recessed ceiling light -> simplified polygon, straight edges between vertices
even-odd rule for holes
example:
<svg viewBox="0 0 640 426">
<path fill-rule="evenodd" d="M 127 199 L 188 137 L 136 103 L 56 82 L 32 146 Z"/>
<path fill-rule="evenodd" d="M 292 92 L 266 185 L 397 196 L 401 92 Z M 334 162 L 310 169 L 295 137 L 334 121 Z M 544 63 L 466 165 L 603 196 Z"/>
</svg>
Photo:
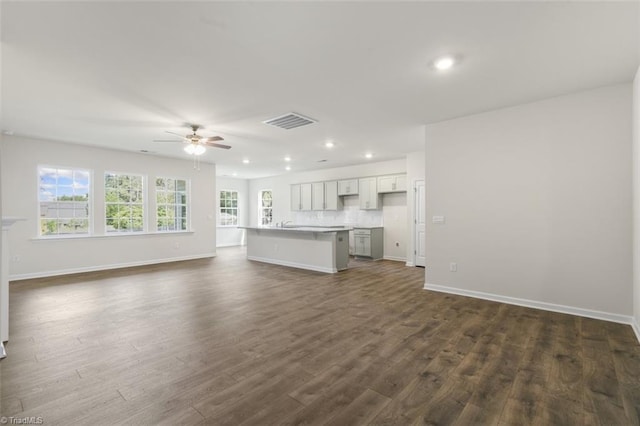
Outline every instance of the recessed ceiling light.
<svg viewBox="0 0 640 426">
<path fill-rule="evenodd" d="M 233 176 L 235 176 L 233 177 L 237 176 L 237 172 L 233 172 L 232 175 Z"/>
<path fill-rule="evenodd" d="M 245 164 L 249 164 L 250 162 L 250 160 L 248 159 L 244 159 L 241 161 Z"/>
<path fill-rule="evenodd" d="M 373 154 L 371 153 L 366 153 L 365 156 L 368 160 L 369 159 L 373 157 Z"/>
<path fill-rule="evenodd" d="M 10 136 L 14 135 L 14 131 L 12 130 L 3 130 L 2 134 Z"/>
<path fill-rule="evenodd" d="M 287 156 L 285 158 L 284 156 L 284 161 L 289 162 L 291 161 L 291 157 Z"/>
<path fill-rule="evenodd" d="M 449 56 L 445 56 L 440 58 L 439 58 L 434 61 L 433 66 L 438 70 L 442 71 L 450 69 L 455 63 L 455 59 L 453 57 Z"/>
<path fill-rule="evenodd" d="M 290 171 L 291 169 L 291 167 L 290 166 L 286 166 L 285 169 L 286 171 Z"/>
<path fill-rule="evenodd" d="M 334 143 L 332 141 L 328 141 L 325 143 L 325 147 L 330 148 L 334 147 Z"/>
</svg>

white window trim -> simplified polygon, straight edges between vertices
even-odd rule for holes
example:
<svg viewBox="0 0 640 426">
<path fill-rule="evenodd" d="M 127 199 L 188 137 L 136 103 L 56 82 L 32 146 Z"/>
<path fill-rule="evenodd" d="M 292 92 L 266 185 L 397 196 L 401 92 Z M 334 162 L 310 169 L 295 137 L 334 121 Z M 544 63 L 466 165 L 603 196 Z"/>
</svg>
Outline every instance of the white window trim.
<svg viewBox="0 0 640 426">
<path fill-rule="evenodd" d="M 153 180 L 154 184 L 153 186 L 154 196 L 155 203 L 154 228 L 155 233 L 164 234 L 173 234 L 180 233 L 191 232 L 191 179 L 184 177 L 160 176 L 155 176 Z M 155 182 L 157 178 L 165 179 L 184 180 L 186 183 L 186 192 L 187 196 L 186 205 L 187 212 L 186 213 L 186 217 L 187 221 L 185 230 L 157 230 L 158 215 L 157 194 L 157 188 Z"/>
<path fill-rule="evenodd" d="M 109 170 L 104 170 L 103 175 L 103 206 L 104 208 L 102 213 L 104 236 L 110 237 L 114 236 L 131 235 L 141 235 L 150 234 L 148 226 L 149 219 L 148 217 L 148 205 L 149 201 L 148 194 L 148 178 L 146 174 L 139 173 L 111 171 Z M 143 191 L 142 189 L 143 197 L 142 208 L 143 226 L 141 231 L 121 232 L 108 232 L 107 227 L 106 206 L 109 204 L 106 199 L 106 178 L 107 174 L 138 176 L 142 176 Z"/>
<path fill-rule="evenodd" d="M 94 171 L 88 168 L 77 166 L 65 166 L 46 164 L 38 164 L 36 168 L 37 177 L 36 184 L 37 217 L 36 224 L 36 233 L 37 239 L 79 239 L 91 237 L 94 235 L 95 198 L 94 183 Z M 89 204 L 88 231 L 86 234 L 65 234 L 41 235 L 41 223 L 40 186 L 40 169 L 42 168 L 81 170 L 89 172 Z"/>
<path fill-rule="evenodd" d="M 216 228 L 224 228 L 226 229 L 231 228 L 238 228 L 240 225 L 240 219 L 239 215 L 240 211 L 240 191 L 233 189 L 221 189 L 217 191 L 217 221 Z M 237 195 L 238 206 L 236 208 L 237 216 L 237 223 L 234 225 L 222 225 L 220 220 L 220 216 L 222 207 L 220 206 L 221 196 L 221 192 L 235 192 Z"/>
<path fill-rule="evenodd" d="M 271 192 L 272 196 L 272 204 L 271 208 L 272 216 L 272 222 L 270 223 L 273 223 L 273 190 L 271 189 L 262 189 L 258 191 L 258 225 L 262 227 L 262 208 L 263 210 L 262 201 L 262 196 L 263 192 L 267 192 L 267 191 Z"/>
</svg>

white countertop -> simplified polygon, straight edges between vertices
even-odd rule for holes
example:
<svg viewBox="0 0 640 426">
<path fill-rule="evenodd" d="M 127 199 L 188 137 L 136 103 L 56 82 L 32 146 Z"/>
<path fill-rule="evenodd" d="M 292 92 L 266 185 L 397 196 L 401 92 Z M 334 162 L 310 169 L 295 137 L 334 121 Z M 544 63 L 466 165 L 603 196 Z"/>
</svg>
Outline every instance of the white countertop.
<svg viewBox="0 0 640 426">
<path fill-rule="evenodd" d="M 284 227 L 268 226 L 241 226 L 238 228 L 257 230 L 266 230 L 282 232 L 308 232 L 325 233 L 345 231 L 349 231 L 354 228 L 348 227 L 326 227 L 304 226 L 294 226 L 288 225 Z"/>
</svg>

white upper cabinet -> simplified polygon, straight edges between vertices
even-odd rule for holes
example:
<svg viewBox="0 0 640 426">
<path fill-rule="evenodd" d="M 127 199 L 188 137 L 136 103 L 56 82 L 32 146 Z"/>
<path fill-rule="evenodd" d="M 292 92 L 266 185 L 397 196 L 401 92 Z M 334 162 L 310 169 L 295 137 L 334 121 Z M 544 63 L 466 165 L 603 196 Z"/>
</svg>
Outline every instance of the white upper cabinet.
<svg viewBox="0 0 640 426">
<path fill-rule="evenodd" d="M 330 181 L 326 182 L 321 182 L 298 184 L 291 185 L 291 211 L 307 211 L 312 210 L 316 211 L 327 210 L 337 210 L 342 208 L 342 202 L 337 195 L 338 187 L 337 181 Z"/>
<path fill-rule="evenodd" d="M 308 183 L 300 185 L 301 189 L 301 206 L 302 206 L 301 210 L 312 210 L 312 186 L 310 183 Z"/>
<path fill-rule="evenodd" d="M 377 180 L 374 176 L 369 178 L 363 178 L 359 179 L 359 206 L 361 210 L 372 210 L 379 209 L 381 205 L 380 198 L 378 194 L 377 187 Z"/>
<path fill-rule="evenodd" d="M 291 210 L 294 211 L 298 211 L 302 210 L 301 197 L 301 185 L 299 184 L 293 184 L 295 185 L 291 185 Z"/>
<path fill-rule="evenodd" d="M 358 195 L 359 206 L 360 210 L 379 210 L 382 206 L 382 193 L 407 192 L 407 182 L 405 174 L 391 175 L 353 179 L 348 179 L 319 182 L 298 184 L 291 185 L 291 211 L 308 211 L 341 210 L 343 205 L 343 196 L 350 195 Z"/>
<path fill-rule="evenodd" d="M 338 181 L 338 196 L 351 195 L 358 195 L 359 192 L 358 187 L 358 179 L 350 179 L 348 180 L 342 180 Z"/>
<path fill-rule="evenodd" d="M 342 200 L 338 196 L 338 181 L 329 181 L 324 183 L 324 191 L 325 199 L 324 210 L 338 210 L 342 208 Z"/>
<path fill-rule="evenodd" d="M 312 197 L 311 210 L 324 210 L 324 182 L 311 183 L 311 191 Z"/>
<path fill-rule="evenodd" d="M 377 178 L 377 193 L 402 192 L 406 192 L 407 188 L 406 181 L 406 175 L 391 175 L 387 176 L 381 176 Z"/>
<path fill-rule="evenodd" d="M 312 189 L 311 184 L 295 184 L 291 186 L 291 211 L 298 211 L 311 210 L 312 204 Z"/>
</svg>

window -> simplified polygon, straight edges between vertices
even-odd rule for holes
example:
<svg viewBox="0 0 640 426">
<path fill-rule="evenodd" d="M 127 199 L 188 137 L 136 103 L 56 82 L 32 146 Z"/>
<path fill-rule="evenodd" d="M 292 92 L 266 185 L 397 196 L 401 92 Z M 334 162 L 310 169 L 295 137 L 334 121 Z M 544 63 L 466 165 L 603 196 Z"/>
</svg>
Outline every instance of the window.
<svg viewBox="0 0 640 426">
<path fill-rule="evenodd" d="M 90 210 L 89 204 L 90 194 L 90 170 L 39 166 L 38 170 L 39 176 L 39 202 L 40 232 L 41 236 L 76 234 L 89 234 Z"/>
<path fill-rule="evenodd" d="M 188 185 L 187 180 L 159 177 L 156 180 L 157 223 L 157 231 L 186 231 L 188 227 L 187 220 L 187 191 Z"/>
<path fill-rule="evenodd" d="M 238 191 L 230 191 L 224 190 L 220 191 L 220 195 L 219 226 L 238 226 Z"/>
<path fill-rule="evenodd" d="M 105 207 L 106 229 L 106 233 L 133 232 L 140 232 L 144 231 L 144 211 L 143 176 L 139 175 L 120 174 L 107 172 L 105 175 Z"/>
<path fill-rule="evenodd" d="M 262 190 L 259 194 L 259 223 L 262 225 L 268 225 L 272 224 L 272 190 Z"/>
</svg>

